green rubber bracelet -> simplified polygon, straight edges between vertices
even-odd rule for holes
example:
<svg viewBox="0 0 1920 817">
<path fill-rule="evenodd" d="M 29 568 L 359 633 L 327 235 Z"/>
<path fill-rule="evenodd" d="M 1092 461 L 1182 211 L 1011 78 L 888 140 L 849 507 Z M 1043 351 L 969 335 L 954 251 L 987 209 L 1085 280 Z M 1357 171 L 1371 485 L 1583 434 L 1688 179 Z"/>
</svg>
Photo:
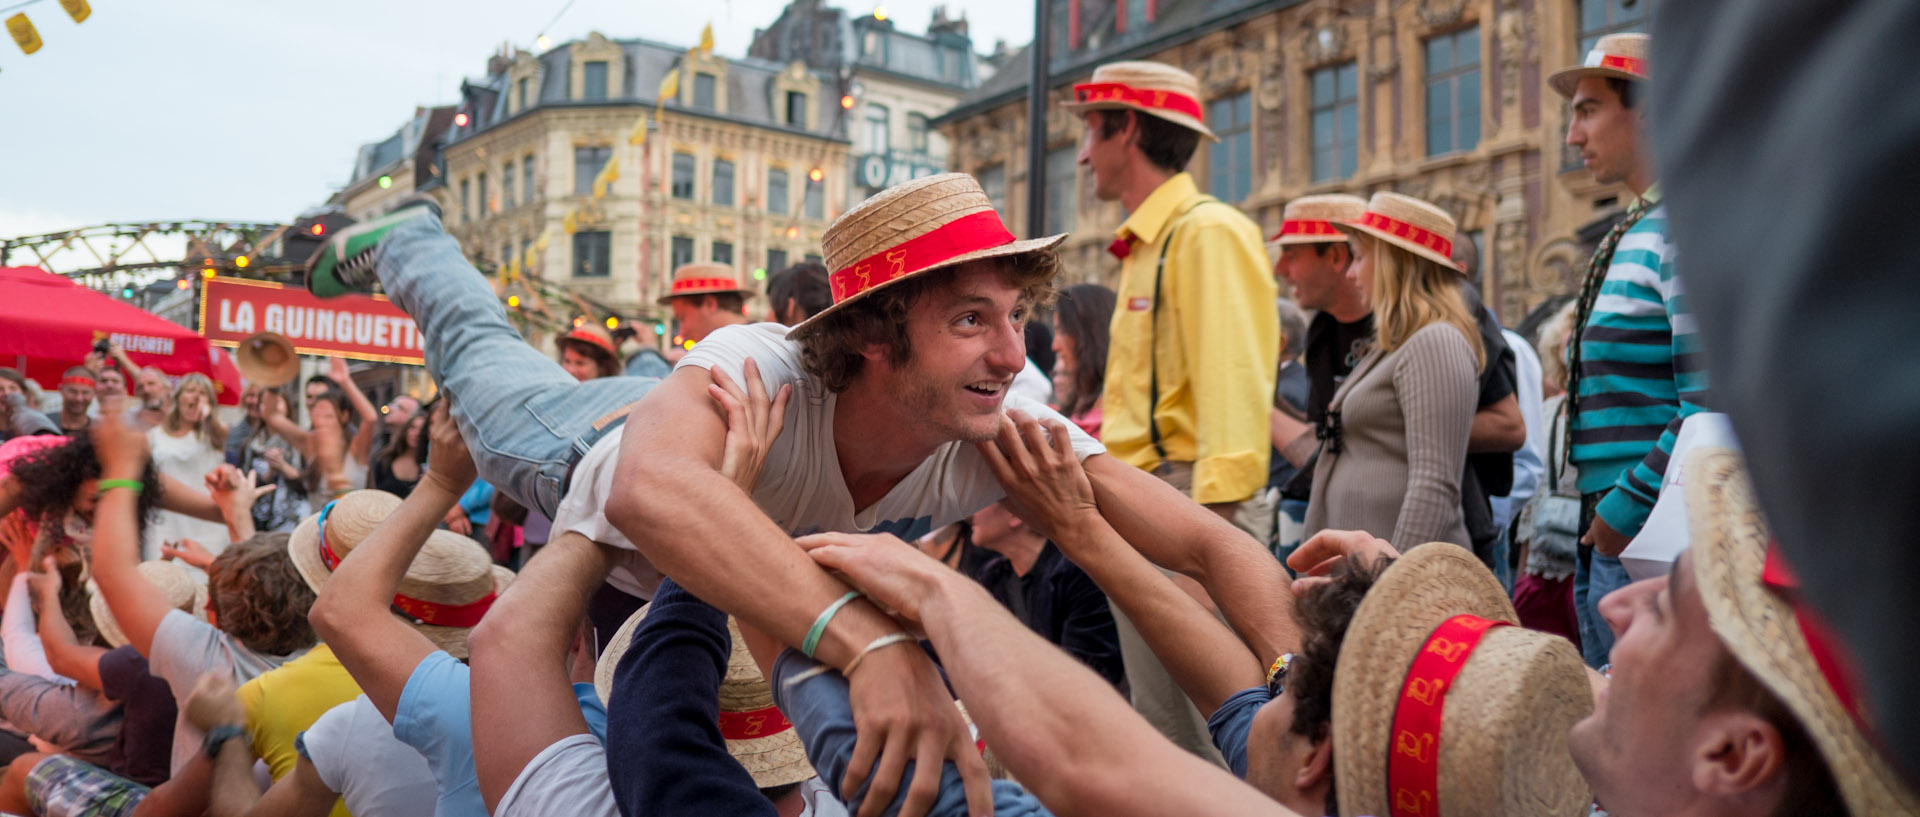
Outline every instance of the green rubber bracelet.
<svg viewBox="0 0 1920 817">
<path fill-rule="evenodd" d="M 863 594 L 857 591 L 850 591 L 824 609 L 816 619 L 803 641 L 801 648 L 802 652 L 809 658 L 813 658 L 819 641 L 831 619 L 847 604 Z"/>
<path fill-rule="evenodd" d="M 144 485 L 140 480 L 128 479 L 101 479 L 96 481 L 96 494 L 102 494 L 111 488 L 124 488 L 132 490 L 136 494 L 143 493 Z"/>
</svg>

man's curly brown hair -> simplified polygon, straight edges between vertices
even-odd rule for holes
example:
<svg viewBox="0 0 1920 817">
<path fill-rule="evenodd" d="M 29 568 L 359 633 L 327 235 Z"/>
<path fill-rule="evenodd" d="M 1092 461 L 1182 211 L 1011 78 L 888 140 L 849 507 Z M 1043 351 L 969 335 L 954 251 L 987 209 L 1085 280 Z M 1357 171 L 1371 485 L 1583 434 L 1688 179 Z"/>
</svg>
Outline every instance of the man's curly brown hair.
<svg viewBox="0 0 1920 817">
<path fill-rule="evenodd" d="M 886 345 L 889 362 L 897 366 L 907 362 L 913 357 L 907 329 L 909 311 L 921 296 L 937 288 L 951 286 L 957 272 L 969 265 L 962 265 L 918 274 L 876 290 L 842 310 L 826 316 L 799 338 L 803 365 L 808 375 L 821 379 L 831 392 L 844 392 L 859 375 L 865 360 L 862 351 L 875 343 Z M 1053 250 L 1038 251 L 971 262 L 996 265 L 1004 282 L 1020 289 L 1031 310 L 1049 307 L 1057 293 L 1057 278 L 1063 266 Z"/>
<path fill-rule="evenodd" d="M 38 525 L 53 525 L 57 531 L 75 501 L 82 483 L 103 476 L 90 436 L 80 435 L 62 443 L 25 454 L 10 464 L 11 475 L 18 484 L 19 509 Z M 163 490 L 156 467 L 149 461 L 144 465 L 141 480 L 143 486 L 136 501 L 137 534 L 143 535 L 150 517 L 161 498 Z"/>
<path fill-rule="evenodd" d="M 1334 676 L 1339 656 L 1349 624 L 1366 594 L 1393 560 L 1382 558 L 1369 562 L 1353 559 L 1344 560 L 1329 574 L 1330 582 L 1317 585 L 1295 600 L 1294 618 L 1302 633 L 1299 651 L 1289 663 L 1286 685 L 1293 693 L 1293 716 L 1290 732 L 1315 742 L 1330 739 Z M 1328 776 L 1327 814 L 1338 813 L 1332 775 Z"/>
<path fill-rule="evenodd" d="M 307 618 L 316 596 L 295 568 L 288 552 L 289 533 L 262 533 L 231 545 L 214 560 L 209 571 L 209 588 L 214 617 L 220 629 L 253 650 L 266 655 L 285 656 L 313 646 L 318 639 Z"/>
</svg>

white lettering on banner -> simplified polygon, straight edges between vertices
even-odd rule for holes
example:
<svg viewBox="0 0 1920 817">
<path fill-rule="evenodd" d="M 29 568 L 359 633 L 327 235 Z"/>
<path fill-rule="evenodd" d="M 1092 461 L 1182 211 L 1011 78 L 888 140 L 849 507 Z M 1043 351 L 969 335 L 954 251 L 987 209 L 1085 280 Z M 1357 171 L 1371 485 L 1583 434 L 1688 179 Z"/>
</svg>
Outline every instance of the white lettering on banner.
<svg viewBox="0 0 1920 817">
<path fill-rule="evenodd" d="M 264 312 L 264 331 L 286 334 L 285 329 L 285 309 L 279 304 L 268 304 Z"/>
<path fill-rule="evenodd" d="M 396 354 L 424 353 L 424 338 L 413 320 L 406 316 L 254 302 L 239 298 L 218 298 L 214 314 L 207 316 L 220 332 L 232 335 L 249 335 L 258 330 L 282 334 L 297 345 L 338 344 L 389 350 Z M 140 336 L 114 336 L 129 351 L 172 354 L 174 344 L 171 339 Z"/>
<path fill-rule="evenodd" d="M 219 327 L 222 332 L 229 332 L 249 334 L 254 333 L 254 310 L 250 303 L 242 301 L 236 305 L 232 300 L 222 299 L 219 304 Z"/>
<path fill-rule="evenodd" d="M 174 352 L 174 343 L 173 339 L 148 336 L 133 335 L 122 333 L 113 333 L 110 338 L 126 352 L 136 352 L 171 356 Z"/>
<path fill-rule="evenodd" d="M 311 339 L 317 341 L 334 341 L 332 330 L 332 312 L 328 310 L 311 310 L 302 308 L 302 311 L 312 312 L 309 316 Z"/>
<path fill-rule="evenodd" d="M 373 340 L 374 345 L 386 346 L 390 345 L 388 334 L 389 334 L 388 319 L 386 316 L 376 316 L 374 319 Z"/>
</svg>

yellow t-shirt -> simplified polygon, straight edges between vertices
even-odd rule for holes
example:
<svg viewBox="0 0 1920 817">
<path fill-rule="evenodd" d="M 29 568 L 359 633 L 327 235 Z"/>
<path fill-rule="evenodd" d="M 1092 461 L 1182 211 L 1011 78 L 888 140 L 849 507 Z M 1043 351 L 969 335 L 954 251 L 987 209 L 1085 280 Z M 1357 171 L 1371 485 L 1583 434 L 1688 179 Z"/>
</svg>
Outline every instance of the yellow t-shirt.
<svg viewBox="0 0 1920 817">
<path fill-rule="evenodd" d="M 329 710 L 354 699 L 361 693 L 357 683 L 324 643 L 301 656 L 249 681 L 240 688 L 238 694 L 246 710 L 253 751 L 269 765 L 273 779 L 277 781 L 293 771 L 298 761 L 296 738 Z M 336 801 L 330 817 L 351 817 L 343 802 Z"/>
</svg>

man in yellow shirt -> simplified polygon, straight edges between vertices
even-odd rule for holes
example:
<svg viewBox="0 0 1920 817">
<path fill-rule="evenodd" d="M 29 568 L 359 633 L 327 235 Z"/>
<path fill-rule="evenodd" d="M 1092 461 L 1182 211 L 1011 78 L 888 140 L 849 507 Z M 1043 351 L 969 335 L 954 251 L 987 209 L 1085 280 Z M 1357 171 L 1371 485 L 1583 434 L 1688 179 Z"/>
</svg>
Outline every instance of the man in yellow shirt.
<svg viewBox="0 0 1920 817">
<path fill-rule="evenodd" d="M 1082 116 L 1088 132 L 1077 160 L 1091 171 L 1099 199 L 1119 202 L 1128 213 L 1109 249 L 1123 263 L 1103 396 L 1102 441 L 1113 456 L 1152 473 L 1227 519 L 1265 545 L 1274 519 L 1264 496 L 1270 450 L 1268 420 L 1278 363 L 1277 291 L 1260 228 L 1235 207 L 1201 193 L 1185 168 L 1202 137 L 1214 138 L 1203 122 L 1198 80 L 1183 70 L 1157 62 L 1121 62 L 1098 67 L 1090 82 L 1075 86 L 1075 101 L 1066 106 Z M 1135 708 L 1177 743 L 1219 763 L 1201 717 L 1159 665 L 1130 622 L 1116 612 Z M 1189 592 L 1206 595 L 1188 582 Z"/>
</svg>

